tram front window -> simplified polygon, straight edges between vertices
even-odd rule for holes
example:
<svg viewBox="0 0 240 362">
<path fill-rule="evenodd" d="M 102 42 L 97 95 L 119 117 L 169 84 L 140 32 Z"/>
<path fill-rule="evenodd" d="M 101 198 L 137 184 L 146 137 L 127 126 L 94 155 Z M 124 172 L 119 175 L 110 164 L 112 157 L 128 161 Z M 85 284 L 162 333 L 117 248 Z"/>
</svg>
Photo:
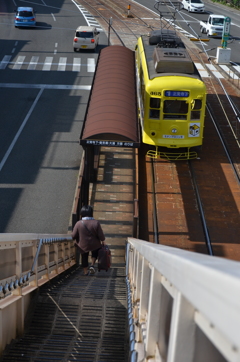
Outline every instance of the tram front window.
<svg viewBox="0 0 240 362">
<path fill-rule="evenodd" d="M 149 112 L 149 118 L 154 119 L 160 119 L 160 99 L 158 98 L 152 98 L 151 96 L 150 101 L 149 107 L 150 105 Z"/>
<path fill-rule="evenodd" d="M 200 120 L 201 113 L 200 109 L 201 111 L 202 105 L 202 100 L 196 99 L 194 99 L 191 103 L 191 120 Z"/>
<path fill-rule="evenodd" d="M 149 111 L 149 118 L 154 119 L 159 119 L 160 117 L 160 112 L 159 110 L 151 109 Z"/>
<path fill-rule="evenodd" d="M 188 107 L 188 103 L 187 105 L 186 101 L 178 100 L 165 100 L 164 103 L 163 111 L 164 115 L 164 119 L 187 119 Z"/>
</svg>

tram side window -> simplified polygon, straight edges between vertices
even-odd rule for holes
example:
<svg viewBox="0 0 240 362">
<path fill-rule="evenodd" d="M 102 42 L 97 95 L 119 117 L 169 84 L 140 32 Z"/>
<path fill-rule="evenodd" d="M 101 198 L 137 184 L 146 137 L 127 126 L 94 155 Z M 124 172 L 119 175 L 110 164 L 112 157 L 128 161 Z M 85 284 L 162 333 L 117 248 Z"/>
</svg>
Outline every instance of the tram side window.
<svg viewBox="0 0 240 362">
<path fill-rule="evenodd" d="M 158 98 L 150 98 L 150 103 L 149 114 L 149 118 L 155 119 L 159 119 L 160 117 L 160 99 Z"/>
<path fill-rule="evenodd" d="M 188 107 L 188 103 L 187 105 L 186 101 L 180 100 L 165 100 L 164 103 L 163 114 L 164 112 L 164 119 L 187 119 Z"/>
<path fill-rule="evenodd" d="M 142 99 L 145 100 L 145 85 L 143 80 L 142 79 L 141 86 L 141 91 Z"/>
<path fill-rule="evenodd" d="M 199 120 L 201 115 L 202 101 L 203 100 L 195 99 L 192 102 L 191 107 L 192 111 L 191 109 L 191 120 Z"/>
<path fill-rule="evenodd" d="M 142 99 L 144 99 L 144 96 L 145 88 L 143 74 L 142 68 L 140 68 L 139 72 L 140 86 L 140 90 Z"/>
</svg>

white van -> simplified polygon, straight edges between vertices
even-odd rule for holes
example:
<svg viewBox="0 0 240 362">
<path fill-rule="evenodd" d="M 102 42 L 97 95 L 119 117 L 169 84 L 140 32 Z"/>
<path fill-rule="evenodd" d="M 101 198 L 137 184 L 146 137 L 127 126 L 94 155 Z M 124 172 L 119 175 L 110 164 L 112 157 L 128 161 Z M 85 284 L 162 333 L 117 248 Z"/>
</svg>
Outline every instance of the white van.
<svg viewBox="0 0 240 362">
<path fill-rule="evenodd" d="M 205 12 L 205 8 L 204 3 L 200 0 L 182 0 L 182 4 L 183 8 L 189 12 L 199 12 L 203 13 Z"/>
<path fill-rule="evenodd" d="M 95 27 L 91 26 L 79 26 L 76 30 L 74 39 L 73 40 L 73 48 L 76 53 L 77 50 L 84 49 L 94 49 L 98 46 L 99 40 L 99 33 Z"/>
</svg>

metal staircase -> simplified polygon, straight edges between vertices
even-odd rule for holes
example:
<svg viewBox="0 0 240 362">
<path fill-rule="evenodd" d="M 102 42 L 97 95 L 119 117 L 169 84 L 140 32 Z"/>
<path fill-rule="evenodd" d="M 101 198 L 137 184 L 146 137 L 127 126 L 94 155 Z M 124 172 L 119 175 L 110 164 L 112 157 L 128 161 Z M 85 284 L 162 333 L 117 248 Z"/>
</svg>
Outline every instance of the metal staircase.
<svg viewBox="0 0 240 362">
<path fill-rule="evenodd" d="M 72 267 L 70 271 L 65 272 L 42 286 L 36 293 L 27 317 L 24 335 L 19 339 L 13 340 L 7 347 L 0 361 L 5 362 L 9 361 L 26 362 L 55 361 L 68 362 L 72 361 L 93 362 L 122 362 L 128 360 L 129 350 L 129 341 L 127 310 L 127 291 L 125 279 L 125 268 L 118 268 L 112 269 L 107 272 L 102 271 L 92 276 L 84 277 L 80 267 Z"/>
</svg>

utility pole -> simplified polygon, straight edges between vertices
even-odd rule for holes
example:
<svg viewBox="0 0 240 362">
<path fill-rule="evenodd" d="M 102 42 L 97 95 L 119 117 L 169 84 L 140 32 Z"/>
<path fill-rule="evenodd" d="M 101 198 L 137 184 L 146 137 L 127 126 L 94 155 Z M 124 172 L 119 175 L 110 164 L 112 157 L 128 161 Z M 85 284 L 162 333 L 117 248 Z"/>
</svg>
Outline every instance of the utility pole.
<svg viewBox="0 0 240 362">
<path fill-rule="evenodd" d="M 225 17 L 224 22 L 224 26 L 222 38 L 222 48 L 226 49 L 227 47 L 227 42 L 229 38 L 230 32 L 231 18 L 229 17 Z"/>
</svg>

